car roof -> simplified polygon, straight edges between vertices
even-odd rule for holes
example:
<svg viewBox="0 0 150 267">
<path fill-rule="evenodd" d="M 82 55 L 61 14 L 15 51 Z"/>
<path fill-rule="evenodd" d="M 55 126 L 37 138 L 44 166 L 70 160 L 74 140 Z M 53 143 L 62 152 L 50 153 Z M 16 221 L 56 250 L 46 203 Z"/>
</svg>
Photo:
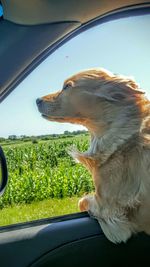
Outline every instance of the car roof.
<svg viewBox="0 0 150 267">
<path fill-rule="evenodd" d="M 134 0 L 124 0 L 120 1 L 116 0 L 111 1 L 109 0 L 65 0 L 43 0 L 45 1 L 37 0 L 23 0 L 25 1 L 16 0 L 12 1 L 8 0 L 2 0 L 3 7 L 4 11 L 4 18 L 12 22 L 27 25 L 34 25 L 46 23 L 62 22 L 67 21 L 77 21 L 81 23 L 84 23 L 97 17 L 105 14 L 111 11 L 116 11 L 121 8 L 125 7 L 129 9 L 133 6 L 141 4 L 148 3 L 148 1 Z"/>
<path fill-rule="evenodd" d="M 51 53 L 57 49 L 61 45 L 70 38 L 94 24 L 100 21 L 101 23 L 111 19 L 115 16 L 119 15 L 130 15 L 131 11 L 148 13 L 150 9 L 150 1 L 130 0 L 121 0 L 123 1 L 116 0 L 112 1 L 108 0 L 54 0 L 47 0 L 43 1 L 39 0 L 23 0 L 25 1 L 16 0 L 12 1 L 6 0 L 1 1 L 3 8 L 3 17 L 0 21 L 1 42 L 0 43 L 0 102 L 43 60 Z"/>
</svg>

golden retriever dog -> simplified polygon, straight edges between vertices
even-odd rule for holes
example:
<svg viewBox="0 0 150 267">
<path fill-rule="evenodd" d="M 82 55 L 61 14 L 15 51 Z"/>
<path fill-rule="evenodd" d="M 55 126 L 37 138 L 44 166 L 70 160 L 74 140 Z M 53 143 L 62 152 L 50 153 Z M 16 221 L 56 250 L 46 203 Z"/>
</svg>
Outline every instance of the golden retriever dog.
<svg viewBox="0 0 150 267">
<path fill-rule="evenodd" d="M 55 93 L 37 99 L 37 105 L 39 110 L 43 117 L 50 121 L 75 123 L 83 125 L 89 130 L 91 138 L 89 149 L 83 153 L 74 149 L 70 153 L 76 160 L 84 165 L 89 170 L 92 175 L 95 187 L 95 194 L 84 196 L 79 202 L 79 207 L 81 211 L 88 211 L 91 216 L 97 219 L 104 233 L 109 240 L 115 243 L 126 242 L 132 234 L 143 231 L 150 234 L 150 134 L 150 102 L 133 79 L 124 76 L 116 75 L 103 69 L 90 69 L 79 73 L 71 77 L 64 82 L 63 89 Z"/>
</svg>

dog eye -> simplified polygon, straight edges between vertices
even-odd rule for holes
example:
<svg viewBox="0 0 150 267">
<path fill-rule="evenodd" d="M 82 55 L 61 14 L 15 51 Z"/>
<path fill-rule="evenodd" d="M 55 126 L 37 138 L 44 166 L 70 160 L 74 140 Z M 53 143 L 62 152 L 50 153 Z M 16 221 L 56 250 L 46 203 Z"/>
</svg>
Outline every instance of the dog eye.
<svg viewBox="0 0 150 267">
<path fill-rule="evenodd" d="M 71 81 L 69 82 L 63 86 L 63 90 L 70 89 L 68 88 L 72 87 L 72 85 L 73 85 Z"/>
</svg>

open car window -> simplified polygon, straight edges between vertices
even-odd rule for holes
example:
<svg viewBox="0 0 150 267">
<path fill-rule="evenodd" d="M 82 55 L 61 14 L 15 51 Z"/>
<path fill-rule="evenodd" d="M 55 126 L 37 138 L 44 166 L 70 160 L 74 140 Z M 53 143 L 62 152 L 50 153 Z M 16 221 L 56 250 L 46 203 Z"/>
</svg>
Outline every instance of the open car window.
<svg viewBox="0 0 150 267">
<path fill-rule="evenodd" d="M 131 17 L 108 22 L 97 26 L 75 37 L 67 43 L 57 50 L 35 69 L 7 98 L 0 106 L 0 113 L 4 115 L 0 119 L 0 125 L 2 125 L 0 136 L 0 143 L 5 153 L 7 159 L 9 176 L 9 183 L 5 194 L 0 200 L 0 224 L 1 226 L 19 222 L 65 214 L 79 211 L 77 203 L 80 197 L 84 194 L 89 193 L 94 191 L 93 183 L 90 175 L 84 167 L 75 163 L 73 159 L 67 154 L 67 148 L 73 145 L 77 146 L 79 150 L 83 151 L 87 150 L 90 137 L 85 127 L 68 124 L 62 124 L 53 122 L 49 122 L 43 119 L 37 109 L 35 101 L 39 97 L 56 91 L 62 89 L 64 80 L 75 73 L 81 70 L 96 67 L 102 67 L 116 73 L 134 77 L 141 87 L 146 93 L 149 98 L 150 90 L 149 86 L 150 82 L 149 72 L 150 66 L 150 52 L 149 48 L 150 42 L 149 28 L 150 22 L 150 15 L 145 16 Z"/>
</svg>

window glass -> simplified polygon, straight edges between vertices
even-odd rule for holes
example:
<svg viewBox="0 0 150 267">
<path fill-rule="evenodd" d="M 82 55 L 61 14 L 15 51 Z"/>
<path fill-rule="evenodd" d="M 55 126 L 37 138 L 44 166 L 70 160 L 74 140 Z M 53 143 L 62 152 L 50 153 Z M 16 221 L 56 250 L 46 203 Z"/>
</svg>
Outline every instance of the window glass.
<svg viewBox="0 0 150 267">
<path fill-rule="evenodd" d="M 0 225 L 5 225 L 25 221 L 70 213 L 78 211 L 78 200 L 84 194 L 94 191 L 91 176 L 85 168 L 79 164 L 75 163 L 71 157 L 67 153 L 66 149 L 74 144 L 79 150 L 83 151 L 87 150 L 90 138 L 87 130 L 82 126 L 78 126 L 71 124 L 63 124 L 44 120 L 38 111 L 35 102 L 38 97 L 54 92 L 62 88 L 64 80 L 75 73 L 85 69 L 96 67 L 102 67 L 116 73 L 134 77 L 149 97 L 150 95 L 150 77 L 149 73 L 150 67 L 150 36 L 149 32 L 150 18 L 150 14 L 145 16 L 131 17 L 105 23 L 92 28 L 77 36 L 61 47 L 51 55 L 26 78 L 6 99 L 0 106 L 0 114 L 4 114 L 0 118 L 0 125 L 2 125 L 0 133 L 0 142 L 5 152 L 7 160 L 9 173 L 9 184 L 5 194 L 0 200 Z"/>
</svg>

